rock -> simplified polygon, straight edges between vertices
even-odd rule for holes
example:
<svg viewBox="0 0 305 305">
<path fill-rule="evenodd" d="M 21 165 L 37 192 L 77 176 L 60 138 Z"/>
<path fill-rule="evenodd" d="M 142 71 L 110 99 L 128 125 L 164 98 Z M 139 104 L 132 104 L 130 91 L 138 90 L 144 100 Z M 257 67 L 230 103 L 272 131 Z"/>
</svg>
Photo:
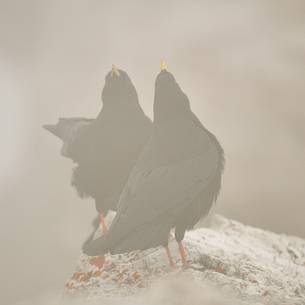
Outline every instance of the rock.
<svg viewBox="0 0 305 305">
<path fill-rule="evenodd" d="M 131 298 L 148 293 L 156 283 L 177 278 L 187 278 L 183 286 L 187 287 L 192 282 L 198 287 L 202 287 L 198 295 L 208 287 L 213 287 L 234 298 L 243 304 L 270 304 L 282 305 L 286 304 L 305 305 L 305 240 L 296 237 L 281 235 L 244 225 L 238 222 L 226 219 L 220 216 L 215 216 L 210 228 L 198 228 L 187 233 L 184 242 L 190 264 L 186 268 L 181 266 L 176 242 L 171 238 L 169 245 L 177 266 L 175 269 L 169 267 L 165 251 L 162 247 L 150 249 L 145 251 L 136 251 L 125 255 L 106 255 L 106 263 L 102 271 L 90 263 L 90 258 L 85 255 L 81 255 L 75 271 L 71 278 L 66 285 L 64 294 L 66 298 L 77 297 L 87 301 L 116 298 L 121 296 Z M 212 303 L 215 304 L 229 304 L 228 298 L 226 303 Z M 165 304 L 179 304 L 173 302 Z"/>
</svg>

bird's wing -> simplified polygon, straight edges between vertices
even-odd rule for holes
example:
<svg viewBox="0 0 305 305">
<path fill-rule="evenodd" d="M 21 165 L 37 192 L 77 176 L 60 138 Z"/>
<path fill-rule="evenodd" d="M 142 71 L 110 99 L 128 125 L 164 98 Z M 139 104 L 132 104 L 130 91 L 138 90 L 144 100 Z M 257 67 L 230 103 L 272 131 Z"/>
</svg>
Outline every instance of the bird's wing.
<svg viewBox="0 0 305 305">
<path fill-rule="evenodd" d="M 61 150 L 61 154 L 66 157 L 70 158 L 75 161 L 76 157 L 73 154 L 73 149 L 72 147 L 76 139 L 81 136 L 84 132 L 94 121 L 94 119 L 82 118 L 60 118 L 56 125 L 44 125 L 43 127 L 50 132 L 61 139 L 63 142 L 63 146 Z"/>
<path fill-rule="evenodd" d="M 71 138 L 72 134 L 75 133 L 75 129 L 77 129 L 81 127 L 82 126 L 87 125 L 93 122 L 94 120 L 95 119 L 81 118 L 60 118 L 57 124 L 55 125 L 49 124 L 43 125 L 43 128 L 47 130 L 64 141 L 69 140 L 67 139 Z"/>
<path fill-rule="evenodd" d="M 118 212 L 112 224 L 109 232 L 114 243 L 118 242 L 131 232 L 144 225 L 153 222 L 159 217 L 166 215 L 164 214 L 173 215 L 179 212 L 192 202 L 209 182 L 209 178 L 213 175 L 216 169 L 217 161 L 217 156 L 212 150 L 208 150 L 202 155 L 170 165 L 165 166 L 146 171 L 135 170 L 130 177 L 123 191 L 120 199 Z"/>
</svg>

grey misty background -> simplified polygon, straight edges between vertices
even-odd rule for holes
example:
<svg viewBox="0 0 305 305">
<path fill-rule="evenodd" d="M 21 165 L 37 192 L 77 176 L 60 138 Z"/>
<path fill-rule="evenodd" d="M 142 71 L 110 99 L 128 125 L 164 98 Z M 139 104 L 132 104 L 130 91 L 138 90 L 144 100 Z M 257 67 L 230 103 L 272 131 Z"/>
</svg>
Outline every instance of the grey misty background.
<svg viewBox="0 0 305 305">
<path fill-rule="evenodd" d="M 94 117 L 101 109 L 100 97 L 105 75 L 114 63 L 128 72 L 138 91 L 140 102 L 145 112 L 151 117 L 155 76 L 159 71 L 159 62 L 162 57 L 168 62 L 169 68 L 190 99 L 193 110 L 207 128 L 217 135 L 226 152 L 226 166 L 222 191 L 218 202 L 217 211 L 228 217 L 273 231 L 305 236 L 304 208 L 305 188 L 305 105 L 305 2 L 301 1 L 149 1 L 121 2 L 111 1 L 1 1 L 0 25 L 1 143 L 0 173 L 1 187 L 0 199 L 1 209 L 1 292 L 3 303 L 8 304 L 49 292 L 60 292 L 78 257 L 80 245 L 90 230 L 90 222 L 95 212 L 92 200 L 80 200 L 70 185 L 72 163 L 59 155 L 61 143 L 41 128 L 42 124 L 56 122 L 59 116 L 83 116 Z"/>
</svg>

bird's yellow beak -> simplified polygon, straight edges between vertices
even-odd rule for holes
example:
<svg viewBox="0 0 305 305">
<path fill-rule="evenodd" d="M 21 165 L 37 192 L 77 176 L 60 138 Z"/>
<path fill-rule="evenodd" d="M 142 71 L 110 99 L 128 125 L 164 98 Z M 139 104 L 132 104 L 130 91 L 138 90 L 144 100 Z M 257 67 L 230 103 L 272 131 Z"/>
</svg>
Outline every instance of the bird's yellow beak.
<svg viewBox="0 0 305 305">
<path fill-rule="evenodd" d="M 113 76 L 115 74 L 118 76 L 120 76 L 120 74 L 116 65 L 112 64 L 112 70 L 111 75 Z"/>
<path fill-rule="evenodd" d="M 161 71 L 166 70 L 167 70 L 167 66 L 166 62 L 162 59 L 160 65 L 160 67 Z"/>
</svg>

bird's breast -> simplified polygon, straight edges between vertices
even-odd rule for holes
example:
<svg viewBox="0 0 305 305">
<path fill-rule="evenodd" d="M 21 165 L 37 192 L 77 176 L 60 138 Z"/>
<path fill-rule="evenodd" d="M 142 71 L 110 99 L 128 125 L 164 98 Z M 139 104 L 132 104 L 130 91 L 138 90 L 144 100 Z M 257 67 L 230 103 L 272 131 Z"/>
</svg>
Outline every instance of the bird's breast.
<svg viewBox="0 0 305 305">
<path fill-rule="evenodd" d="M 205 155 L 208 160 L 214 160 L 213 156 L 217 154 L 216 150 L 208 135 L 205 131 L 194 124 L 191 120 L 181 119 L 177 119 L 158 126 L 154 126 L 153 134 L 146 152 L 143 157 L 144 158 L 143 163 L 152 168 L 183 161 Z"/>
</svg>

